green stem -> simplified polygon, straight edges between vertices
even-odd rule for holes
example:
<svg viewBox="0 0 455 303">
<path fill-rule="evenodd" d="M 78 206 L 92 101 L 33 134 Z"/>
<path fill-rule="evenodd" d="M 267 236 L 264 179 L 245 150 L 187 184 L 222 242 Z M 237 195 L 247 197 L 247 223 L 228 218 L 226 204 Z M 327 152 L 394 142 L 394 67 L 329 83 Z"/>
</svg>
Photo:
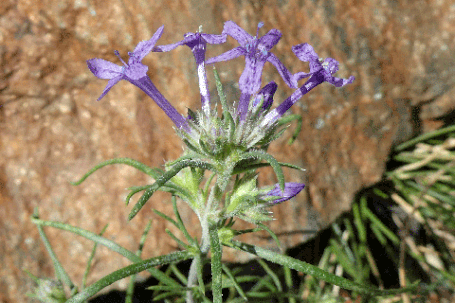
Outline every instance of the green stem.
<svg viewBox="0 0 455 303">
<path fill-rule="evenodd" d="M 210 222 L 209 225 L 210 240 L 212 257 L 211 258 L 212 285 L 213 299 L 213 303 L 222 303 L 222 261 L 221 263 L 222 255 L 222 247 L 218 235 L 218 228 L 216 223 Z"/>
</svg>

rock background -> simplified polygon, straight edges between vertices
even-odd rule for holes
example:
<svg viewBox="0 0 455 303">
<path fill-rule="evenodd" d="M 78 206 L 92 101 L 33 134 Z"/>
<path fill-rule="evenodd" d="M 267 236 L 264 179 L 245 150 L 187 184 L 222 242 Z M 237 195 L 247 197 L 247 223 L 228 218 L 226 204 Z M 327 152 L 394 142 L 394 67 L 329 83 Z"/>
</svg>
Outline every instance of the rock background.
<svg viewBox="0 0 455 303">
<path fill-rule="evenodd" d="M 175 245 L 164 231 L 169 225 L 153 214 L 151 207 L 172 215 L 170 196 L 157 194 L 132 222 L 125 220 L 130 210 L 123 205 L 127 187 L 145 184 L 151 181 L 131 168 L 120 166 L 104 168 L 78 187 L 69 185 L 100 161 L 116 157 L 131 157 L 154 167 L 179 156 L 182 147 L 172 128 L 172 123 L 150 99 L 127 81 L 116 85 L 102 101 L 96 102 L 107 82 L 94 77 L 86 67 L 85 60 L 96 57 L 118 62 L 113 52 L 116 48 L 125 59 L 139 41 L 149 39 L 159 26 L 165 24 L 165 32 L 158 45 L 180 41 L 184 33 L 197 30 L 200 24 L 207 33 L 221 33 L 224 21 L 233 20 L 253 35 L 260 20 L 265 23 L 260 35 L 275 27 L 283 32 L 283 37 L 273 51 L 293 73 L 309 69 L 291 53 L 291 45 L 309 41 L 321 57 L 333 57 L 340 61 L 339 77 L 357 76 L 355 83 L 339 90 L 327 84 L 316 88 L 293 108 L 293 112 L 303 116 L 303 131 L 293 146 L 286 145 L 290 132 L 270 149 L 277 159 L 303 166 L 308 170 L 304 175 L 287 171 L 288 181 L 304 181 L 307 185 L 305 191 L 292 200 L 273 209 L 276 220 L 269 224 L 286 247 L 305 241 L 312 233 L 327 225 L 349 208 L 356 191 L 380 180 L 391 147 L 417 133 L 434 129 L 453 116 L 455 93 L 455 5 L 451 0 L 429 1 L 239 1 L 209 0 L 151 1 L 129 0 L 102 2 L 83 0 L 5 0 L 0 3 L 0 239 L 0 302 L 32 302 L 23 295 L 34 287 L 22 268 L 44 277 L 53 277 L 52 265 L 35 227 L 29 220 L 35 206 L 39 206 L 41 219 L 61 221 L 96 232 L 110 222 L 106 236 L 133 251 L 148 219 L 153 218 L 152 230 L 142 257 L 152 257 L 175 250 Z M 148 55 L 143 62 L 148 65 L 150 78 L 180 112 L 185 113 L 187 108 L 198 108 L 200 102 L 194 61 L 189 49 L 182 47 L 170 53 Z M 92 246 L 90 242 L 47 227 L 46 232 L 57 254 L 75 282 L 80 280 Z M 112 271 L 128 264 L 127 260 L 100 247 L 97 252 L 89 284 Z M 238 59 L 217 67 L 232 98 L 236 95 L 236 82 L 243 68 L 244 60 Z M 271 65 L 266 65 L 263 81 L 277 80 L 280 86 L 275 99 L 276 104 L 290 94 Z M 227 45 L 209 47 L 208 56 L 215 55 L 235 46 L 235 41 L 229 37 Z M 244 240 L 264 246 L 274 247 L 271 241 L 256 236 Z M 246 260 L 246 255 L 236 255 L 227 249 L 226 260 Z M 184 220 L 196 227 L 193 215 L 183 209 Z M 266 185 L 276 182 L 268 171 L 260 181 Z M 126 281 L 113 285 L 124 289 Z"/>
</svg>

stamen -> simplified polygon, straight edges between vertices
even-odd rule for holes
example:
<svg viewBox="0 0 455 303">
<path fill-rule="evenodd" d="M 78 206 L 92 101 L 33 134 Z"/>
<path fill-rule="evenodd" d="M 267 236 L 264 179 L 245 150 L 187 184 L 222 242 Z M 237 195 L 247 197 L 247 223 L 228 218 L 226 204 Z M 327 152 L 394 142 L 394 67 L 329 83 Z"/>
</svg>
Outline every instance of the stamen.
<svg viewBox="0 0 455 303">
<path fill-rule="evenodd" d="M 263 22 L 259 22 L 258 24 L 256 36 L 257 38 L 259 34 L 259 30 L 262 26 L 263 28 L 264 23 Z"/>
<path fill-rule="evenodd" d="M 114 53 L 127 68 L 128 66 L 128 65 L 120 56 L 119 52 L 116 50 L 115 49 Z"/>
</svg>

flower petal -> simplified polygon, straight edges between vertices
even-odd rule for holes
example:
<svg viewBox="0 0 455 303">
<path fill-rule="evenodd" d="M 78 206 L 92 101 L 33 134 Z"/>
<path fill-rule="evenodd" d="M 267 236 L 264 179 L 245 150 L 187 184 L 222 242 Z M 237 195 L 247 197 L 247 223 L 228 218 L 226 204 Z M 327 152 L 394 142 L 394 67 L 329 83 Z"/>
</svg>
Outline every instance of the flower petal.
<svg viewBox="0 0 455 303">
<path fill-rule="evenodd" d="M 243 29 L 235 23 L 232 21 L 228 21 L 224 23 L 223 34 L 228 34 L 240 43 L 240 45 L 245 46 L 254 38 Z"/>
<path fill-rule="evenodd" d="M 236 58 L 242 55 L 246 55 L 246 52 L 243 47 L 237 47 L 233 49 L 224 53 L 206 60 L 206 64 L 212 64 L 217 62 L 226 61 Z"/>
<path fill-rule="evenodd" d="M 290 199 L 297 195 L 305 186 L 303 183 L 287 182 L 289 183 L 285 183 L 285 188 L 283 193 L 281 190 L 279 184 L 276 184 L 274 188 L 265 195 L 266 196 L 274 196 L 283 197 L 278 199 L 277 199 L 270 203 L 270 204 L 274 205 L 280 203 L 281 203 Z"/>
<path fill-rule="evenodd" d="M 115 64 L 109 61 L 103 59 L 93 58 L 95 59 L 90 59 L 86 61 L 89 69 L 95 76 L 101 79 L 112 79 L 122 74 L 123 70 L 124 67 Z"/>
<path fill-rule="evenodd" d="M 295 82 L 292 75 L 289 71 L 279 59 L 273 54 L 271 52 L 266 60 L 273 64 L 287 85 L 292 88 L 296 88 L 298 87 L 297 82 Z"/>
<path fill-rule="evenodd" d="M 218 35 L 212 34 L 201 33 L 202 37 L 207 43 L 212 44 L 221 44 L 226 42 L 227 35 L 225 34 Z"/>
<path fill-rule="evenodd" d="M 341 87 L 351 83 L 355 80 L 355 78 L 354 76 L 350 76 L 350 78 L 346 79 L 334 77 L 331 77 L 331 79 L 326 79 L 327 82 L 332 84 L 333 85 L 337 87 Z"/>
<path fill-rule="evenodd" d="M 162 25 L 155 33 L 152 37 L 151 39 L 145 41 L 141 41 L 136 47 L 133 52 L 135 58 L 139 61 L 141 61 L 147 54 L 151 52 L 159 38 L 160 38 L 162 34 L 164 29 L 164 25 Z M 131 57 L 130 60 L 132 59 Z"/>
<path fill-rule="evenodd" d="M 131 64 L 125 71 L 125 76 L 133 80 L 138 80 L 142 78 L 147 76 L 148 66 L 145 65 L 140 62 L 136 62 L 138 63 Z"/>
<path fill-rule="evenodd" d="M 305 62 L 318 61 L 319 58 L 313 47 L 307 43 L 303 43 L 303 44 L 296 45 L 292 47 L 292 50 L 295 54 L 300 60 Z"/>
<path fill-rule="evenodd" d="M 253 57 L 245 56 L 246 63 L 245 68 L 239 80 L 239 85 L 240 89 L 243 94 L 254 94 L 260 89 L 261 83 L 262 72 L 265 62 L 266 61 L 261 60 L 257 60 Z"/>
<path fill-rule="evenodd" d="M 273 101 L 273 97 L 277 89 L 277 84 L 273 81 L 271 81 L 260 90 L 255 98 L 253 102 L 253 107 L 257 106 L 257 105 L 263 97 L 263 101 L 262 106 L 263 110 L 267 110 L 272 105 Z"/>
<path fill-rule="evenodd" d="M 277 29 L 271 29 L 269 32 L 260 38 L 259 39 L 259 44 L 265 46 L 266 50 L 269 51 L 271 51 L 269 50 L 278 43 L 282 35 L 282 33 Z"/>
<path fill-rule="evenodd" d="M 296 81 L 293 83 L 297 83 L 300 80 L 308 77 L 312 75 L 314 73 L 309 73 L 299 72 L 295 74 L 291 77 L 293 77 L 293 81 Z"/>
<path fill-rule="evenodd" d="M 184 44 L 184 40 L 171 44 L 163 45 L 161 45 L 153 47 L 153 52 L 167 52 L 172 50 Z"/>
<path fill-rule="evenodd" d="M 105 96 L 114 85 L 118 82 L 123 79 L 123 74 L 119 76 L 111 79 L 109 80 L 107 85 L 100 96 L 97 100 L 98 101 Z"/>
</svg>

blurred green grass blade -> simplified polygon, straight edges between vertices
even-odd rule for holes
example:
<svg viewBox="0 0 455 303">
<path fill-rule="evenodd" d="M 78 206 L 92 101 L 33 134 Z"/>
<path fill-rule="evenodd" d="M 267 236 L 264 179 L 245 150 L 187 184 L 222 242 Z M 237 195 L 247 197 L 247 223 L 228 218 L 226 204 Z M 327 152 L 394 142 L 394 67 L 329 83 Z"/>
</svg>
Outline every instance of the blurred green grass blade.
<svg viewBox="0 0 455 303">
<path fill-rule="evenodd" d="M 418 143 L 429 139 L 435 137 L 443 135 L 455 131 L 455 125 L 437 130 L 433 132 L 427 133 L 410 140 L 399 145 L 395 148 L 395 151 L 399 152 Z"/>
<path fill-rule="evenodd" d="M 362 214 L 358 203 L 354 203 L 353 205 L 353 209 L 354 223 L 356 226 L 360 242 L 365 243 L 366 243 L 367 239 L 367 234 L 366 229 L 364 225 L 363 211 L 362 210 Z M 366 198 L 367 197 L 363 196 L 359 199 L 363 200 L 362 199 L 366 201 Z"/>
<path fill-rule="evenodd" d="M 41 238 L 45 246 L 45 247 L 49 254 L 53 263 L 56 275 L 58 280 L 63 281 L 72 291 L 77 288 L 59 261 L 43 229 L 41 224 L 35 223 L 42 220 L 39 219 L 38 207 L 36 207 L 33 214 L 31 218 L 32 222 L 36 224 Z"/>
<path fill-rule="evenodd" d="M 223 243 L 226 245 L 233 248 L 253 254 L 271 262 L 283 265 L 299 271 L 308 274 L 332 284 L 337 285 L 345 289 L 352 290 L 360 293 L 364 293 L 372 295 L 381 295 L 379 296 L 398 294 L 417 290 L 417 283 L 416 283 L 409 287 L 398 289 L 381 290 L 367 285 L 362 285 L 351 281 L 342 277 L 336 276 L 318 268 L 318 267 L 302 261 L 264 249 L 260 247 L 251 245 L 237 241 L 232 240 L 230 243 Z"/>
<path fill-rule="evenodd" d="M 248 301 L 247 297 L 243 290 L 236 280 L 236 279 L 230 269 L 224 264 L 222 264 L 222 268 L 225 273 L 241 297 L 246 301 Z M 223 287 L 225 287 L 225 284 L 223 280 Z"/>
<path fill-rule="evenodd" d="M 126 291 L 125 303 L 133 303 L 133 299 L 135 282 L 136 274 L 135 274 L 130 277 L 130 280 L 127 288 Z M 141 257 L 142 252 L 145 242 L 147 235 L 151 228 L 151 220 L 149 220 L 143 233 L 140 240 L 138 249 L 135 254 L 139 257 Z"/>
<path fill-rule="evenodd" d="M 171 264 L 170 267 L 172 272 L 180 281 L 183 285 L 187 285 L 188 282 L 186 277 L 185 276 L 178 268 L 175 264 Z"/>
<path fill-rule="evenodd" d="M 196 246 L 198 245 L 197 241 L 193 238 L 191 237 L 182 220 L 179 212 L 178 209 L 175 195 L 172 196 L 172 201 L 174 213 L 176 217 L 177 221 L 176 222 L 177 226 L 182 232 L 185 238 L 187 239 L 188 243 L 194 246 Z"/>
<path fill-rule="evenodd" d="M 278 291 L 282 291 L 283 289 L 280 280 L 273 270 L 271 270 L 269 266 L 266 263 L 266 262 L 260 259 L 257 260 L 257 261 L 264 269 L 268 275 L 269 276 L 270 276 L 276 287 Z"/>
<path fill-rule="evenodd" d="M 98 245 L 99 244 L 95 242 L 94 247 L 93 247 L 89 258 L 87 264 L 86 268 L 84 272 L 81 285 L 81 289 L 84 289 L 86 285 L 86 283 L 87 277 L 91 267 L 92 261 L 95 255 L 96 250 Z M 107 223 L 99 234 L 99 236 L 102 236 L 106 230 L 108 226 L 108 224 Z"/>
<path fill-rule="evenodd" d="M 396 245 L 399 245 L 400 241 L 400 239 L 388 228 L 371 212 L 372 211 L 365 206 L 367 205 L 362 205 L 363 211 L 366 217 L 377 227 L 378 231 L 380 231 Z M 361 201 L 361 204 L 365 204 L 366 202 Z"/>
</svg>

